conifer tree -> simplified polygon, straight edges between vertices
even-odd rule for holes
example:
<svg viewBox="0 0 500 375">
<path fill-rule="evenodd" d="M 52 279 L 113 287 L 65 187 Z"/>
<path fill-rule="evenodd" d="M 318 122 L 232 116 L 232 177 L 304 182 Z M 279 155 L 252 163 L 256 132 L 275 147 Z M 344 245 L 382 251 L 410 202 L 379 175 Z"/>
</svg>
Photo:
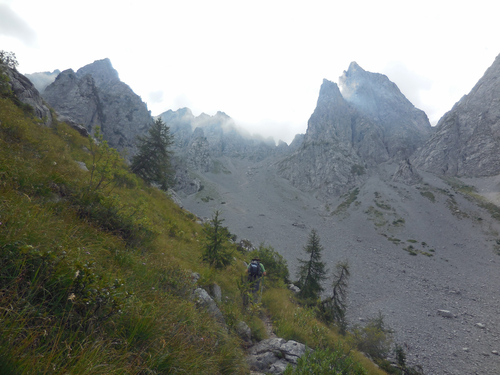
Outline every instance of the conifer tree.
<svg viewBox="0 0 500 375">
<path fill-rule="evenodd" d="M 169 127 L 158 117 L 150 128 L 147 135 L 138 137 L 138 153 L 132 159 L 131 170 L 149 184 L 155 183 L 159 185 L 161 189 L 166 190 L 171 185 L 173 173 L 171 162 L 172 152 L 169 148 L 173 143 L 173 137 L 170 133 Z"/>
<path fill-rule="evenodd" d="M 321 311 L 324 319 L 328 322 L 334 321 L 338 326 L 342 334 L 346 333 L 347 325 L 346 315 L 347 305 L 347 293 L 348 281 L 350 274 L 348 261 L 343 262 L 338 262 L 336 266 L 336 270 L 333 276 L 332 291 L 332 295 L 321 302 Z"/>
<path fill-rule="evenodd" d="M 232 257 L 230 249 L 226 246 L 226 242 L 229 240 L 230 234 L 226 227 L 222 226 L 223 219 L 219 218 L 220 213 L 217 209 L 210 223 L 206 223 L 203 228 L 205 235 L 203 247 L 202 259 L 214 268 L 223 268 L 231 263 Z"/>
<path fill-rule="evenodd" d="M 305 252 L 310 255 L 308 260 L 297 259 L 300 264 L 297 275 L 299 279 L 298 283 L 301 290 L 299 296 L 305 299 L 314 301 L 318 299 L 323 290 L 322 283 L 326 278 L 326 274 L 325 263 L 321 261 L 321 254 L 323 247 L 321 246 L 319 236 L 314 228 L 309 235 L 308 242 L 304 249 Z"/>
</svg>

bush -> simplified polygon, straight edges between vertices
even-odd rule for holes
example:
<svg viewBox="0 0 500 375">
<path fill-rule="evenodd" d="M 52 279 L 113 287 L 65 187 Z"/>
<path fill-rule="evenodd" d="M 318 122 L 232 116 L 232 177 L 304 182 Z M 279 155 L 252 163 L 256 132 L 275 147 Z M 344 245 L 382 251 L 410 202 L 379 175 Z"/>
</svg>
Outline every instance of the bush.
<svg viewBox="0 0 500 375">
<path fill-rule="evenodd" d="M 261 244 L 258 249 L 255 250 L 250 253 L 250 258 L 259 258 L 264 266 L 266 270 L 266 279 L 274 283 L 289 283 L 289 272 L 288 268 L 287 263 L 283 256 L 276 251 L 274 249 L 272 246 L 265 246 Z"/>
</svg>

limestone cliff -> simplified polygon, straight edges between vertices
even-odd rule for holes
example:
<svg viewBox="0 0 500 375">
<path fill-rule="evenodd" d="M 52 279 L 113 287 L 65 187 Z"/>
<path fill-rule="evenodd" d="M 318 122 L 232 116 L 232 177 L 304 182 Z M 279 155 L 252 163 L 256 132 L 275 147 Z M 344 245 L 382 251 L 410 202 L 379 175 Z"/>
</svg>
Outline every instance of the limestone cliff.
<svg viewBox="0 0 500 375">
<path fill-rule="evenodd" d="M 428 138 L 432 132 L 430 124 L 424 112 L 417 109 L 407 100 L 394 83 L 385 76 L 364 71 L 360 66 L 353 62 L 340 78 L 342 92 L 335 83 L 324 80 L 320 90 L 317 106 L 308 123 L 307 131 L 302 144 L 295 153 L 279 163 L 279 172 L 281 176 L 291 181 L 293 185 L 305 191 L 316 191 L 320 196 L 337 195 L 344 193 L 363 181 L 369 168 L 390 160 L 398 161 L 404 160 Z"/>
<path fill-rule="evenodd" d="M 412 158 L 412 163 L 419 168 L 438 174 L 454 176 L 476 177 L 498 175 L 500 171 L 500 54 L 467 96 L 464 96 L 452 109 L 441 118 L 437 125 L 435 134 L 428 141 Z"/>
</svg>

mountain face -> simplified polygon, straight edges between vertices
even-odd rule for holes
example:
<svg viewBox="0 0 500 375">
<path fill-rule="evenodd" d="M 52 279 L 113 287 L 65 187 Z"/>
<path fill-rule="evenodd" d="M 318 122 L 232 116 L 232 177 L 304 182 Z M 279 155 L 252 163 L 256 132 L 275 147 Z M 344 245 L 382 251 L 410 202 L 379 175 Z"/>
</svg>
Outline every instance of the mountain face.
<svg viewBox="0 0 500 375">
<path fill-rule="evenodd" d="M 377 160 L 393 158 L 400 160 L 408 157 L 421 145 L 427 140 L 432 133 L 432 129 L 426 114 L 417 108 L 400 92 L 399 88 L 384 75 L 363 70 L 356 62 L 352 62 L 348 68 L 339 79 L 340 86 L 343 98 L 356 109 L 359 114 L 368 118 L 370 122 L 357 120 L 353 128 L 353 143 L 362 155 L 367 153 L 363 150 L 366 143 L 374 142 L 373 147 L 378 149 Z"/>
<path fill-rule="evenodd" d="M 467 96 L 464 96 L 452 109 L 441 118 L 436 127 L 436 132 L 428 142 L 412 157 L 412 163 L 417 167 L 441 175 L 472 177 L 491 176 L 500 174 L 500 54 Z"/>
<path fill-rule="evenodd" d="M 365 173 L 369 168 L 390 160 L 399 161 L 406 159 L 416 149 L 425 142 L 431 133 L 431 126 L 424 112 L 415 108 L 386 76 L 365 71 L 354 62 L 340 78 L 342 92 L 336 84 L 326 80 L 322 84 L 316 108 L 308 123 L 308 127 L 302 146 L 291 156 L 280 163 L 279 171 L 280 175 L 302 190 L 313 191 L 325 196 L 342 194 L 363 181 Z"/>
<path fill-rule="evenodd" d="M 138 135 L 144 134 L 152 122 L 152 118 L 145 103 L 125 83 L 121 82 L 116 71 L 112 66 L 108 58 L 82 67 L 76 73 L 70 69 L 59 74 L 54 82 L 47 86 L 42 97 L 64 118 L 82 125 L 91 133 L 99 126 L 109 144 L 119 150 L 128 150 L 130 156 L 136 152 L 135 140 Z"/>
<path fill-rule="evenodd" d="M 237 126 L 233 119 L 223 112 L 218 112 L 212 117 L 204 113 L 197 117 L 193 115 L 189 108 L 181 108 L 176 111 L 170 110 L 163 113 L 159 116 L 169 127 L 174 139 L 174 164 L 176 172 L 176 183 L 175 190 L 190 194 L 198 192 L 202 188 L 196 173 L 228 173 L 226 169 L 219 159 L 228 157 L 233 158 L 246 158 L 257 162 L 273 156 L 285 154 L 289 149 L 286 143 L 282 142 L 277 146 L 272 138 L 267 139 L 257 136 L 253 136 Z"/>
</svg>

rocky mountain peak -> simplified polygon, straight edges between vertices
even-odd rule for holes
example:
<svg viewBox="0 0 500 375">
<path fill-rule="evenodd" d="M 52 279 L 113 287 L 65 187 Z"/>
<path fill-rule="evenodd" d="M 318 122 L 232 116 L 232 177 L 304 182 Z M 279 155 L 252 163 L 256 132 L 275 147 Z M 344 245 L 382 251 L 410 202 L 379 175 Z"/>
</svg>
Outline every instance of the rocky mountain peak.
<svg viewBox="0 0 500 375">
<path fill-rule="evenodd" d="M 128 149 L 129 156 L 134 155 L 136 148 L 136 137 L 144 133 L 152 122 L 152 118 L 145 103 L 131 90 L 129 86 L 119 80 L 117 71 L 113 68 L 109 59 L 103 59 L 87 65 L 79 69 L 76 73 L 70 69 L 64 71 L 57 76 L 56 80 L 45 89 L 43 97 L 61 116 L 81 125 L 92 134 L 96 126 L 101 127 L 104 137 L 112 147 L 122 150 Z"/>
<path fill-rule="evenodd" d="M 101 85 L 105 83 L 112 82 L 120 82 L 119 76 L 117 71 L 113 67 L 109 58 L 106 58 L 101 60 L 97 60 L 92 63 L 78 69 L 77 74 L 78 79 L 88 74 L 92 76 L 95 81 L 97 85 Z"/>
<path fill-rule="evenodd" d="M 400 91 L 397 86 L 384 75 L 365 71 L 356 62 L 352 62 L 349 67 L 339 79 L 339 85 L 323 79 L 316 107 L 309 121 L 304 141 L 294 154 L 279 164 L 279 175 L 289 180 L 297 187 L 304 191 L 315 190 L 321 195 L 342 194 L 362 181 L 368 168 L 390 160 L 400 161 L 407 158 L 429 138 L 431 131 L 431 126 L 424 112 L 415 108 Z"/>
</svg>

